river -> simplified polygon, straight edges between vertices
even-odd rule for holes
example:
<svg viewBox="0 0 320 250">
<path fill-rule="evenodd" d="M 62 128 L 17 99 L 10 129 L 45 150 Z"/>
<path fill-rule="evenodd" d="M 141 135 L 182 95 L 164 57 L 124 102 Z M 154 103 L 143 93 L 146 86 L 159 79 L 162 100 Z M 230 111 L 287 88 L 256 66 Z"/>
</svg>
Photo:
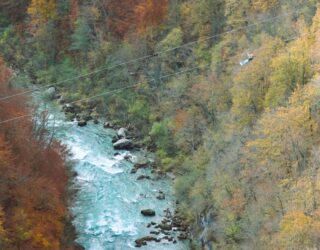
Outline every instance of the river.
<svg viewBox="0 0 320 250">
<path fill-rule="evenodd" d="M 77 242 L 88 250 L 126 250 L 135 248 L 135 239 L 148 235 L 152 229 L 146 227 L 151 221 L 160 222 L 164 215 L 164 210 L 168 208 L 173 211 L 175 207 L 175 201 L 172 188 L 172 181 L 166 179 L 156 180 L 145 180 L 137 181 L 138 174 L 146 174 L 151 175 L 150 170 L 139 170 L 137 174 L 131 174 L 132 163 L 123 158 L 129 152 L 113 150 L 111 135 L 112 131 L 104 129 L 101 124 L 97 125 L 91 124 L 82 128 L 78 127 L 76 123 L 64 121 L 64 116 L 54 108 L 50 109 L 51 115 L 50 130 L 54 131 L 55 137 L 69 148 L 75 171 L 77 175 L 73 181 L 73 188 L 77 189 L 76 195 L 70 209 L 74 217 L 73 223 L 78 233 Z M 152 242 L 140 249 L 150 250 L 183 250 L 187 249 L 186 245 L 179 240 L 176 244 L 166 241 L 159 243 Z M 142 216 L 140 210 L 150 208 L 156 210 L 156 216 L 151 218 Z M 156 200 L 160 190 L 166 194 L 166 200 Z"/>
</svg>

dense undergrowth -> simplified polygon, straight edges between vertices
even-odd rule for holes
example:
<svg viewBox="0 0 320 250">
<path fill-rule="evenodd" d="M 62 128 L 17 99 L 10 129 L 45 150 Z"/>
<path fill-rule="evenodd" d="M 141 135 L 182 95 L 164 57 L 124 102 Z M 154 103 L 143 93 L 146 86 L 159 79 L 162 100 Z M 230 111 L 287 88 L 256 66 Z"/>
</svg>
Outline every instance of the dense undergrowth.
<svg viewBox="0 0 320 250">
<path fill-rule="evenodd" d="M 180 205 L 191 224 L 195 248 L 210 247 L 221 249 L 304 249 L 320 247 L 319 174 L 319 107 L 320 87 L 318 77 L 320 57 L 320 13 L 315 0 L 256 0 L 252 1 L 214 0 L 120 0 L 116 1 L 94 0 L 87 1 L 73 0 L 64 1 L 56 0 L 8 1 L 2 0 L 0 20 L 2 28 L 0 35 L 0 50 L 3 57 L 17 73 L 15 83 L 21 85 L 27 82 L 43 86 L 86 74 L 98 69 L 102 70 L 84 77 L 62 82 L 58 87 L 67 100 L 73 101 L 140 82 L 135 88 L 125 89 L 115 94 L 101 96 L 94 100 L 101 115 L 120 124 L 131 125 L 139 133 L 141 142 L 156 151 L 160 165 L 166 170 L 177 173 L 176 192 Z M 252 62 L 242 67 L 238 64 L 250 52 L 255 55 Z M 145 59 L 115 67 L 118 63 L 127 62 L 146 55 L 155 55 Z"/>
</svg>

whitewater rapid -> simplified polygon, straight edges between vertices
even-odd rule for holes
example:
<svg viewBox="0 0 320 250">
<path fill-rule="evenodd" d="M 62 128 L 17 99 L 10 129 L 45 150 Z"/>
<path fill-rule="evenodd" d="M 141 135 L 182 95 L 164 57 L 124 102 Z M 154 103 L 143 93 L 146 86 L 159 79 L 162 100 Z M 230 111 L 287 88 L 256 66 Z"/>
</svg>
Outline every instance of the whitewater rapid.
<svg viewBox="0 0 320 250">
<path fill-rule="evenodd" d="M 90 124 L 80 129 L 75 122 L 65 122 L 62 117 L 55 116 L 55 121 L 50 129 L 54 131 L 56 138 L 68 147 L 75 171 L 77 175 L 73 181 L 72 188 L 77 190 L 73 203 L 70 209 L 74 217 L 73 223 L 78 233 L 77 242 L 88 250 L 121 250 L 134 249 L 135 239 L 151 234 L 146 225 L 152 221 L 159 223 L 163 217 L 165 209 L 174 210 L 175 202 L 172 190 L 172 183 L 167 179 L 155 180 L 146 180 L 136 181 L 137 177 L 141 174 L 151 175 L 150 170 L 139 170 L 137 174 L 130 174 L 133 164 L 123 158 L 129 152 L 113 150 L 111 135 L 112 131 L 104 129 L 101 125 Z M 184 250 L 188 248 L 181 241 L 176 244 L 164 241 L 160 243 L 149 243 L 141 248 L 147 250 Z M 140 211 L 147 208 L 156 210 L 156 217 L 149 218 L 142 216 Z M 166 200 L 157 200 L 156 197 L 159 193 L 159 189 L 166 194 Z"/>
</svg>

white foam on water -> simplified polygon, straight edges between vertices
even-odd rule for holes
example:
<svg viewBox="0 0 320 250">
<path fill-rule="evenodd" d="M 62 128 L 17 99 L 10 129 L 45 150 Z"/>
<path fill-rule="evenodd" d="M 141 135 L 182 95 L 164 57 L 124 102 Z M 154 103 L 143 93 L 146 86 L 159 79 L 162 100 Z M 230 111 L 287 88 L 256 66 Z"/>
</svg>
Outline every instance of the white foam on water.
<svg viewBox="0 0 320 250">
<path fill-rule="evenodd" d="M 62 127 L 64 125 L 69 125 L 74 123 L 71 121 L 64 121 L 64 120 L 60 118 L 62 117 L 57 117 L 57 116 L 53 114 L 49 114 L 48 117 L 48 123 L 49 127 L 55 127 L 53 128 Z"/>
<path fill-rule="evenodd" d="M 119 160 L 117 161 L 122 161 L 123 160 L 127 157 L 132 158 L 133 157 L 131 153 L 130 155 L 130 152 L 126 152 L 128 151 L 124 152 L 115 156 L 114 155 L 114 159 Z"/>
<path fill-rule="evenodd" d="M 100 166 L 110 166 L 112 167 L 116 162 L 117 164 L 117 161 L 110 159 L 107 157 L 99 155 L 93 155 L 93 151 L 91 155 L 90 153 L 90 158 L 88 160 L 89 163 L 93 165 Z"/>
<path fill-rule="evenodd" d="M 102 227 L 106 227 L 110 224 L 109 223 L 106 219 L 101 216 L 98 220 L 96 224 L 97 226 Z"/>
<path fill-rule="evenodd" d="M 87 183 L 93 181 L 93 178 L 90 178 L 90 176 L 77 176 L 76 179 L 78 182 L 83 183 Z"/>
<path fill-rule="evenodd" d="M 135 163 L 137 162 L 138 158 L 139 157 L 135 155 L 131 155 L 131 161 Z"/>
<path fill-rule="evenodd" d="M 85 144 L 81 142 L 80 139 L 76 138 L 74 142 L 69 142 L 68 145 L 71 150 L 73 160 L 84 161 L 84 160 L 88 163 L 101 169 L 106 172 L 110 174 L 118 174 L 123 172 L 122 168 L 115 167 L 116 163 L 120 162 L 119 161 L 114 159 L 111 159 L 105 156 L 97 155 L 96 152 L 92 151 L 92 149 L 88 149 L 81 145 Z"/>
<path fill-rule="evenodd" d="M 116 196 L 121 199 L 121 197 L 123 201 L 128 204 L 136 203 L 139 201 L 136 199 L 127 199 L 126 197 L 122 197 L 120 194 L 120 196 Z"/>
<path fill-rule="evenodd" d="M 103 234 L 106 232 L 106 227 L 108 224 L 109 223 L 105 220 L 104 220 L 102 216 L 98 216 L 100 217 L 96 219 L 94 219 L 92 214 L 89 214 L 89 218 L 91 218 L 86 221 L 86 226 L 85 230 L 87 234 L 90 234 L 96 236 Z"/>
<path fill-rule="evenodd" d="M 114 219 L 110 226 L 111 229 L 115 235 L 120 235 L 124 233 L 127 233 L 132 236 L 137 234 L 137 228 L 133 225 L 129 225 L 128 221 L 124 222 L 120 217 L 116 215 L 115 217 L 114 215 Z"/>
<path fill-rule="evenodd" d="M 123 172 L 123 169 L 120 168 L 115 166 L 118 161 L 113 160 L 108 158 L 109 157 L 101 156 L 91 156 L 91 154 L 89 158 L 88 156 L 87 162 L 97 167 L 110 174 L 118 174 Z"/>
<path fill-rule="evenodd" d="M 136 248 L 131 242 L 127 244 L 128 247 L 133 249 Z"/>
<path fill-rule="evenodd" d="M 73 159 L 76 160 L 81 160 L 85 159 L 90 152 L 91 151 L 87 150 L 80 145 L 76 143 L 73 143 L 69 142 L 68 145 L 71 150 L 72 156 Z"/>
<path fill-rule="evenodd" d="M 91 234 L 94 229 L 94 225 L 95 223 L 93 219 L 87 219 L 85 229 L 85 231 L 87 234 Z M 90 213 L 89 216 L 90 218 Z"/>
<path fill-rule="evenodd" d="M 88 250 L 105 250 L 105 249 L 97 239 L 94 239 L 90 245 Z"/>
</svg>

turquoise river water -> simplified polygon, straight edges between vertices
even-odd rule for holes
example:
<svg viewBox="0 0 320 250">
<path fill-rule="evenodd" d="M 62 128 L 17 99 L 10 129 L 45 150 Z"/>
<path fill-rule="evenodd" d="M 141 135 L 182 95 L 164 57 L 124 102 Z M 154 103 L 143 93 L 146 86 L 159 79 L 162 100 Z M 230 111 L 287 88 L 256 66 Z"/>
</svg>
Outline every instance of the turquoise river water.
<svg viewBox="0 0 320 250">
<path fill-rule="evenodd" d="M 68 147 L 72 153 L 71 158 L 75 162 L 74 169 L 77 175 L 73 181 L 73 188 L 77 188 L 77 194 L 70 209 L 75 218 L 73 223 L 78 233 L 77 242 L 87 250 L 120 250 L 135 249 L 134 239 L 148 235 L 150 230 L 145 226 L 152 221 L 160 222 L 164 215 L 163 210 L 169 208 L 172 212 L 175 206 L 175 202 L 172 189 L 172 183 L 169 179 L 136 181 L 138 174 L 149 174 L 149 170 L 139 170 L 137 174 L 131 174 L 132 163 L 124 159 L 125 155 L 131 153 L 124 151 L 118 151 L 113 149 L 111 138 L 112 131 L 104 129 L 101 124 L 97 125 L 91 124 L 82 128 L 78 127 L 76 123 L 64 121 L 63 113 L 55 112 L 55 121 L 51 123 L 50 130 L 54 130 L 56 138 Z M 145 250 L 183 250 L 187 249 L 186 245 L 179 241 L 175 244 L 164 241 L 160 243 L 149 243 L 141 248 Z M 150 208 L 156 210 L 156 216 L 151 218 L 141 216 L 140 210 Z M 156 200 L 159 190 L 163 191 L 166 195 L 166 200 Z M 119 155 L 114 156 L 117 151 Z"/>
</svg>

